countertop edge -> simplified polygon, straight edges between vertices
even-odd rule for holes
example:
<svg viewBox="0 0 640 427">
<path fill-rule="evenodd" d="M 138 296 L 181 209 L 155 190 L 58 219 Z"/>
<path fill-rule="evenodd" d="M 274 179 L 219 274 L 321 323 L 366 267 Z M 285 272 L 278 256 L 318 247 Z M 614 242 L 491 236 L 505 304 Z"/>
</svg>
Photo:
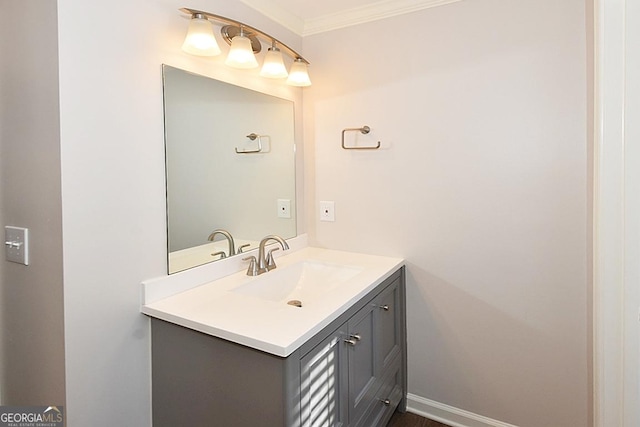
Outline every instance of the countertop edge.
<svg viewBox="0 0 640 427">
<path fill-rule="evenodd" d="M 212 325 L 203 323 L 143 304 L 140 311 L 148 316 L 165 321 L 212 336 L 242 345 L 280 357 L 287 357 L 301 346 L 309 339 L 319 332 L 336 319 L 396 272 L 400 268 L 405 265 L 405 259 L 399 258 L 364 254 L 360 255 L 385 258 L 389 263 L 378 277 L 314 325 L 283 346 L 269 341 L 235 333 Z M 184 290 L 183 292 L 204 284 L 200 283 Z M 325 250 L 333 252 L 343 252 L 327 249 Z M 161 299 L 171 298 L 173 294 Z M 215 281 L 215 279 L 207 282 L 208 283 Z M 148 303 L 159 301 L 159 299 Z"/>
</svg>

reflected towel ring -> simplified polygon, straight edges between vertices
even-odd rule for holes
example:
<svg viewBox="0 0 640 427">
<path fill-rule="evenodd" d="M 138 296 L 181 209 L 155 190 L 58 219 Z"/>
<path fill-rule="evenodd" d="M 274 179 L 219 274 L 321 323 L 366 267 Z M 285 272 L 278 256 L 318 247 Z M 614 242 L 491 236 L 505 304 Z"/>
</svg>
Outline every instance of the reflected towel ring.
<svg viewBox="0 0 640 427">
<path fill-rule="evenodd" d="M 252 141 L 258 140 L 258 147 L 257 149 L 249 150 L 239 150 L 236 146 L 235 151 L 238 154 L 247 154 L 258 153 L 262 152 L 262 135 L 254 134 L 256 133 L 252 133 L 246 136 L 246 137 L 250 139 Z"/>
<path fill-rule="evenodd" d="M 342 130 L 342 149 L 361 149 L 359 150 L 367 149 L 378 149 L 381 145 L 380 141 L 378 141 L 376 146 L 365 146 L 361 147 L 357 146 L 345 146 L 345 132 L 350 131 L 358 131 L 363 134 L 367 134 L 371 131 L 370 127 L 366 125 L 360 128 L 347 128 Z"/>
</svg>

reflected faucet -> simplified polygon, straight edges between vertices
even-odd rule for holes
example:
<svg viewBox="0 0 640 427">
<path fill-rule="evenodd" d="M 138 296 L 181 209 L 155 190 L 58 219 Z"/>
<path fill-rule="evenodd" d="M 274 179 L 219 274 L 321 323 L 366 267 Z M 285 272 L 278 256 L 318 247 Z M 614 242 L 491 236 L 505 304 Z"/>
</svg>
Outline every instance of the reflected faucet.
<svg viewBox="0 0 640 427">
<path fill-rule="evenodd" d="M 219 234 L 223 235 L 228 241 L 228 247 L 229 249 L 228 256 L 232 256 L 235 255 L 235 243 L 233 238 L 229 232 L 223 229 L 216 229 L 209 235 L 208 240 L 213 242 L 215 237 L 218 233 Z M 224 256 L 221 257 L 224 258 Z"/>
<path fill-rule="evenodd" d="M 265 252 L 265 246 L 269 240 L 273 240 L 279 243 L 283 250 L 288 250 L 289 248 L 288 244 L 282 237 L 275 235 L 268 235 L 261 240 L 259 244 L 258 261 L 257 275 L 264 273 L 277 267 L 274 260 L 273 256 L 273 252 L 280 248 L 275 248 L 270 250 L 266 255 Z"/>
</svg>

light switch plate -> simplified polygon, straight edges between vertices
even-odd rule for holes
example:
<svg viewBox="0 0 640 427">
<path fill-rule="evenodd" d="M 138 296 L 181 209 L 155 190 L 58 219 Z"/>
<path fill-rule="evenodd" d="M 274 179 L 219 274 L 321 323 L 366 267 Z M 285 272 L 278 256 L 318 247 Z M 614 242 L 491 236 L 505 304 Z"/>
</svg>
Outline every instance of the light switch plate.
<svg viewBox="0 0 640 427">
<path fill-rule="evenodd" d="M 28 265 L 29 264 L 28 239 L 28 229 L 19 227 L 5 226 L 5 243 L 6 257 L 7 261 Z"/>
</svg>

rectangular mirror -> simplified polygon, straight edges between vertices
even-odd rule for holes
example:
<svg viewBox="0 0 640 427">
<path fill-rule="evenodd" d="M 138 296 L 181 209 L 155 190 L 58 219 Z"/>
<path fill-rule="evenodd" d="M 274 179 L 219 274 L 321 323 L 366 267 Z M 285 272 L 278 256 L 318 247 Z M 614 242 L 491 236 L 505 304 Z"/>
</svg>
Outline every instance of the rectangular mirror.
<svg viewBox="0 0 640 427">
<path fill-rule="evenodd" d="M 170 274 L 256 248 L 260 239 L 269 234 L 277 234 L 285 238 L 296 237 L 294 110 L 293 102 L 171 67 L 163 64 L 166 163 L 168 249 L 168 269 Z M 231 254 L 226 232 L 233 236 L 234 246 Z M 220 230 L 211 242 L 208 237 L 216 230 Z"/>
</svg>

